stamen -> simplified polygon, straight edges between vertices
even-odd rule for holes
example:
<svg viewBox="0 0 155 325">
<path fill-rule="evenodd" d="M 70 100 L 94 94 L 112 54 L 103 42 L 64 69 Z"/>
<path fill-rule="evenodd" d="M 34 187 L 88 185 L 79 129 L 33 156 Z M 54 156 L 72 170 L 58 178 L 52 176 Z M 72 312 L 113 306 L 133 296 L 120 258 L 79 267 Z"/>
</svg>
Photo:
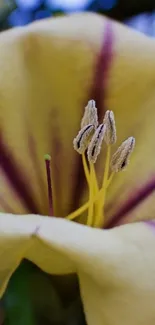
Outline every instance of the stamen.
<svg viewBox="0 0 155 325">
<path fill-rule="evenodd" d="M 115 174 L 116 173 L 112 172 L 107 182 L 107 187 L 109 187 L 112 181 Z"/>
<path fill-rule="evenodd" d="M 73 212 L 66 216 L 68 217 L 65 217 L 69 220 L 73 220 L 79 216 L 88 209 L 89 205 L 89 201 L 88 201 L 79 208 Z M 103 192 L 103 189 L 101 189 L 93 199 L 93 203 L 95 203 L 95 201 L 97 201 L 101 196 Z"/>
<path fill-rule="evenodd" d="M 92 124 L 94 127 L 96 129 L 98 125 L 98 120 L 97 109 L 95 105 L 95 101 L 94 100 L 90 100 L 89 102 L 88 100 L 88 104 L 85 108 L 85 112 L 82 119 L 81 124 L 81 129 L 82 129 L 87 125 Z"/>
<path fill-rule="evenodd" d="M 112 157 L 111 164 L 111 168 L 113 172 L 117 172 L 121 171 L 126 168 L 126 167 L 129 163 L 129 159 L 133 150 L 135 146 L 135 138 L 133 137 L 129 137 L 128 139 L 124 141 L 114 154 Z"/>
<path fill-rule="evenodd" d="M 87 163 L 85 155 L 85 153 L 83 153 L 82 156 L 82 161 L 85 175 L 88 185 L 90 184 L 90 180 L 89 177 L 90 179 L 89 170 Z"/>
<path fill-rule="evenodd" d="M 107 149 L 107 154 L 106 158 L 105 169 L 102 183 L 102 187 L 101 187 L 103 191 L 102 201 L 100 198 L 98 205 L 98 209 L 97 216 L 95 222 L 95 226 L 97 227 L 101 227 L 103 225 L 104 221 L 104 216 L 103 209 L 105 204 L 106 194 L 107 189 L 109 184 L 108 183 L 109 170 L 110 164 L 111 146 L 109 145 Z"/>
<path fill-rule="evenodd" d="M 87 148 L 91 138 L 94 131 L 94 126 L 92 124 L 88 124 L 90 125 L 86 125 L 83 129 L 81 129 L 76 137 L 73 141 L 73 145 L 75 150 L 80 154 L 83 154 Z"/>
<path fill-rule="evenodd" d="M 113 111 L 108 111 L 110 110 L 106 111 L 103 122 L 106 126 L 106 130 L 104 139 L 107 145 L 111 145 L 115 143 L 116 143 L 117 138 L 116 135 L 116 131 L 115 120 Z"/>
<path fill-rule="evenodd" d="M 116 141 L 116 130 L 114 114 L 113 112 L 108 110 L 105 114 L 103 121 L 103 123 L 98 126 L 98 119 L 97 110 L 94 100 L 90 100 L 85 108 L 85 112 L 81 122 L 81 129 L 76 137 L 73 141 L 74 148 L 78 153 L 82 155 L 82 159 L 85 176 L 89 187 L 89 200 L 82 206 L 78 209 L 67 216 L 66 219 L 73 220 L 79 216 L 88 209 L 87 225 L 89 226 L 102 227 L 104 222 L 104 209 L 107 191 L 108 188 L 111 183 L 116 172 L 121 170 L 125 168 L 129 161 L 129 159 L 135 145 L 135 139 L 131 137 L 124 141 L 113 156 L 111 160 L 111 147 Z M 101 190 L 99 188 L 95 170 L 94 165 L 101 150 L 103 139 L 104 139 L 107 145 L 107 153 L 105 165 L 105 169 L 103 177 Z M 89 167 L 88 165 L 85 154 L 86 148 L 88 157 Z M 109 173 L 110 165 L 110 159 L 111 161 L 111 165 L 112 173 Z"/>
<path fill-rule="evenodd" d="M 79 208 L 73 212 L 66 216 L 66 219 L 71 220 L 73 220 L 79 216 L 89 208 L 90 201 L 88 201 Z M 99 190 L 97 194 L 93 197 L 93 204 L 101 199 L 103 195 L 103 188 Z M 109 185 L 110 184 L 107 184 L 107 188 Z"/>
<path fill-rule="evenodd" d="M 104 124 L 101 124 L 97 129 L 94 134 L 88 147 L 88 160 L 89 162 L 94 164 L 95 163 L 100 152 L 101 151 L 101 147 L 105 133 L 106 127 Z"/>
<path fill-rule="evenodd" d="M 98 184 L 97 180 L 96 175 L 94 164 L 92 164 L 92 170 L 93 178 L 94 190 L 95 196 L 97 194 L 98 190 Z"/>
<path fill-rule="evenodd" d="M 48 194 L 49 210 L 49 216 L 53 216 L 53 198 L 52 191 L 51 176 L 51 170 L 50 166 L 51 156 L 47 154 L 44 156 L 46 168 L 47 181 L 48 189 Z"/>
<path fill-rule="evenodd" d="M 90 163 L 90 179 L 89 194 L 89 202 L 88 213 L 87 224 L 88 226 L 92 226 L 93 220 L 93 202 L 94 204 L 93 200 L 94 194 L 93 177 L 93 165 L 94 164 Z"/>
</svg>

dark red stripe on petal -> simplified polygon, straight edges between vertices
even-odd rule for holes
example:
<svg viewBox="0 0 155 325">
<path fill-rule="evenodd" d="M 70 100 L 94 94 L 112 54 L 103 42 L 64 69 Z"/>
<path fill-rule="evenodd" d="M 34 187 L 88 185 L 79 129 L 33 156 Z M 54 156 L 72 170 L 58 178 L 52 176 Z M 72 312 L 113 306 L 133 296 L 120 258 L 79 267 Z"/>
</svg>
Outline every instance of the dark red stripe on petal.
<svg viewBox="0 0 155 325">
<path fill-rule="evenodd" d="M 93 99 L 96 101 L 96 105 L 98 112 L 99 118 L 103 117 L 105 111 L 106 105 L 106 101 L 107 93 L 108 89 L 109 73 L 111 67 L 113 55 L 113 47 L 114 35 L 112 25 L 109 20 L 104 29 L 104 38 L 102 46 L 97 61 L 95 69 L 94 76 L 90 91 L 85 100 L 83 108 L 87 104 L 88 100 Z M 80 155 L 78 156 L 76 166 L 75 164 L 76 171 L 76 175 L 75 188 L 73 191 L 73 199 L 72 204 L 71 211 L 78 208 L 80 200 L 84 190 L 84 185 L 86 184 L 84 174 L 83 168 Z"/>
<path fill-rule="evenodd" d="M 125 219 L 127 214 L 131 212 L 143 201 L 147 199 L 155 190 L 155 175 L 146 185 L 142 187 L 139 191 L 135 192 L 134 197 L 132 193 L 132 197 L 123 204 L 122 205 L 120 209 L 120 210 L 117 211 L 107 223 L 105 226 L 106 230 L 107 229 L 114 227 L 119 224 L 123 223 L 124 219 Z"/>
<path fill-rule="evenodd" d="M 58 217 L 66 217 L 63 213 L 63 208 L 59 202 L 62 202 L 63 198 L 63 192 L 62 188 L 61 177 L 63 161 L 63 144 L 62 140 L 60 136 L 60 131 L 61 127 L 59 122 L 60 120 L 59 114 L 59 110 L 58 109 L 53 107 L 49 116 L 49 134 L 53 136 L 51 136 L 50 141 L 51 149 L 49 153 L 51 157 L 51 181 L 53 196 L 53 214 L 54 214 Z M 51 127 L 51 122 L 53 119 L 52 125 Z M 52 130 L 52 135 L 51 133 L 51 128 Z M 61 171 L 60 169 L 61 166 Z"/>
<path fill-rule="evenodd" d="M 45 192 L 46 186 L 44 180 L 42 176 L 42 172 L 40 164 L 40 158 L 37 152 L 37 148 L 36 145 L 35 140 L 32 134 L 28 133 L 30 134 L 26 135 L 28 138 L 28 144 L 30 155 L 33 165 L 34 171 L 36 175 L 36 180 L 38 183 L 38 190 L 40 193 L 40 198 L 43 205 L 44 207 L 44 202 L 47 201 L 46 196 L 46 190 Z M 48 212 L 48 208 L 46 211 L 42 211 L 45 214 L 49 213 Z M 27 127 L 27 130 L 31 128 Z M 41 214 L 41 210 L 40 213 Z"/>
<path fill-rule="evenodd" d="M 99 56 L 97 62 L 95 72 L 94 79 L 90 93 L 89 99 L 94 99 L 96 102 L 96 106 L 98 110 L 99 119 L 102 118 L 106 110 L 106 101 L 108 90 L 109 72 L 111 68 L 112 61 L 114 54 L 114 35 L 112 27 L 112 24 L 109 20 L 105 27 L 104 38 L 104 39 Z"/>
<path fill-rule="evenodd" d="M 38 214 L 39 212 L 35 203 L 32 197 L 33 197 L 29 187 L 25 180 L 26 180 L 26 175 L 24 179 L 24 173 L 20 167 L 16 164 L 12 155 L 9 151 L 7 147 L 3 142 L 1 138 L 0 140 L 0 167 L 1 167 L 9 182 L 12 187 L 16 192 L 19 197 L 19 198 L 24 204 L 30 213 Z"/>
</svg>

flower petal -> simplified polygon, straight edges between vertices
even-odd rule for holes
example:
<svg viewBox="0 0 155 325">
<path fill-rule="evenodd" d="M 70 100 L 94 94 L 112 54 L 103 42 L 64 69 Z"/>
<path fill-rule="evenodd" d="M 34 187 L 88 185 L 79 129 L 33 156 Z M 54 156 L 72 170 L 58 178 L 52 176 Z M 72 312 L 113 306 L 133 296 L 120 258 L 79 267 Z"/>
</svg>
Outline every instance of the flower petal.
<svg viewBox="0 0 155 325">
<path fill-rule="evenodd" d="M 110 238 L 106 242 L 103 249 L 103 254 L 100 260 L 100 266 L 95 269 L 92 267 L 92 273 L 89 277 L 87 273 L 81 272 L 80 277 L 81 290 L 85 308 L 85 312 L 87 313 L 87 320 L 89 325 L 96 323 L 98 325 L 103 324 L 115 325 L 122 324 L 131 325 L 148 324 L 153 325 L 155 320 L 154 302 L 155 296 L 155 283 L 154 279 L 155 265 L 154 243 L 155 239 L 155 228 L 152 230 L 150 225 L 146 225 L 141 223 L 136 223 L 133 225 L 127 225 L 115 228 L 106 236 Z M 95 260 L 93 265 L 97 264 Z"/>
<path fill-rule="evenodd" d="M 115 33 L 115 55 L 110 73 L 109 84 L 109 90 L 107 94 L 107 105 L 108 109 L 112 109 L 115 113 L 117 129 L 118 143 L 113 149 L 114 152 L 117 146 L 129 136 L 134 136 L 136 140 L 136 145 L 130 163 L 125 172 L 116 174 L 109 190 L 109 194 L 107 198 L 106 215 L 107 221 L 105 226 L 110 227 L 120 223 L 138 220 L 142 220 L 146 217 L 152 219 L 155 215 L 155 207 L 153 203 L 155 196 L 155 161 L 154 154 L 155 150 L 154 131 L 155 112 L 154 108 L 155 102 L 154 88 L 155 80 L 154 74 L 155 68 L 154 53 L 155 49 L 155 45 L 152 40 L 141 34 L 132 32 L 131 30 L 116 24 L 114 29 Z M 130 206 L 129 211 L 125 210 L 126 205 Z M 146 193 L 146 195 L 140 195 L 140 192 Z"/>
<path fill-rule="evenodd" d="M 97 15 L 88 14 L 72 15 L 35 23 L 26 27 L 12 30 L 3 33 L 0 37 L 0 58 L 1 66 L 0 91 L 1 95 L 0 126 L 1 135 L 0 142 L 1 162 L 2 188 L 0 198 L 0 210 L 6 212 L 48 214 L 48 205 L 45 168 L 43 158 L 46 153 L 51 154 L 54 205 L 55 215 L 64 216 L 76 208 L 84 196 L 87 188 L 82 169 L 81 157 L 73 150 L 72 141 L 78 130 L 84 107 L 88 99 L 92 98 L 96 100 L 100 118 L 102 118 L 105 107 L 114 110 L 118 131 L 118 144 L 132 134 L 136 139 L 136 148 L 127 172 L 117 175 L 110 189 L 106 209 L 107 220 L 113 220 L 116 213 L 131 194 L 136 193 L 149 182 L 150 178 L 154 178 L 155 171 L 154 156 L 155 145 L 154 138 L 154 120 L 155 116 L 154 105 L 155 100 L 154 89 L 154 73 L 155 67 L 154 54 L 155 46 L 152 40 L 119 24 Z M 154 198 L 150 193 L 151 201 L 145 208 L 134 210 L 134 215 L 137 220 L 140 212 L 140 220 L 149 215 L 146 211 L 152 204 Z M 100 179 L 102 174 L 105 154 L 105 149 L 98 165 Z M 127 221 L 130 215 L 126 214 Z"/>
<path fill-rule="evenodd" d="M 73 201 L 77 192 L 77 181 L 82 168 L 81 157 L 74 152 L 72 142 L 78 130 L 84 107 L 92 95 L 100 103 L 102 98 L 101 94 L 103 82 L 103 73 L 100 68 L 103 55 L 100 55 L 100 51 L 103 46 L 108 49 L 109 35 L 111 35 L 107 22 L 99 16 L 94 14 L 81 14 L 60 18 L 56 18 L 9 31 L 3 33 L 0 38 L 0 51 L 1 73 L 0 85 L 1 99 L 1 115 L 0 121 L 1 139 L 0 148 L 2 159 L 1 167 L 4 180 L 3 187 L 4 192 L 0 203 L 1 211 L 9 211 L 6 207 L 8 203 L 12 209 L 19 213 L 29 212 L 47 214 L 48 208 L 44 159 L 44 154 L 51 154 L 54 206 L 56 215 L 64 216 L 75 207 Z M 103 62 L 107 70 L 109 62 L 105 50 Z M 15 201 L 22 201 L 22 208 L 17 210 Z"/>
<path fill-rule="evenodd" d="M 1 258 L 0 275 L 0 289 L 2 294 L 9 278 L 23 257 L 27 258 L 37 265 L 45 271 L 51 274 L 77 273 L 79 277 L 82 297 L 87 321 L 89 325 L 94 324 L 99 325 L 104 323 L 109 325 L 148 324 L 153 325 L 155 318 L 154 304 L 155 294 L 155 283 L 154 279 L 155 269 L 155 256 L 154 252 L 155 238 L 155 227 L 148 223 L 137 223 L 118 227 L 111 230 L 105 230 L 93 229 L 89 227 L 80 225 L 60 218 L 54 218 L 32 215 L 23 216 L 15 215 L 6 215 L 0 214 L 0 254 Z"/>
<path fill-rule="evenodd" d="M 139 188 L 135 189 L 131 193 L 132 189 L 131 189 L 128 195 L 125 191 L 123 199 L 125 201 L 120 204 L 120 202 L 115 204 L 115 212 L 113 209 L 112 216 L 109 220 L 107 220 L 105 228 L 107 229 L 115 226 L 122 223 L 129 223 L 135 221 L 135 220 L 150 220 L 154 218 L 155 214 L 154 202 L 155 198 L 155 178 L 154 176 L 145 184 L 139 184 L 138 186 Z M 114 204 L 113 206 L 112 210 L 113 208 L 114 210 Z M 146 219 L 146 215 L 147 215 L 147 219 Z"/>
</svg>

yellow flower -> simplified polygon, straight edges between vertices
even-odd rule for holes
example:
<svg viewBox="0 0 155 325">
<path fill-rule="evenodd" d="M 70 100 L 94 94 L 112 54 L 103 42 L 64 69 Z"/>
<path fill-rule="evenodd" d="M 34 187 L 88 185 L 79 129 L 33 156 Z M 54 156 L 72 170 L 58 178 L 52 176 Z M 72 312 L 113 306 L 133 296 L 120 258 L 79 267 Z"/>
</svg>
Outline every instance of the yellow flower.
<svg viewBox="0 0 155 325">
<path fill-rule="evenodd" d="M 154 325 L 155 317 L 154 303 L 155 297 L 155 257 L 154 250 L 155 240 L 154 221 L 147 221 L 155 217 L 155 143 L 154 139 L 155 105 L 154 85 L 155 81 L 155 45 L 154 41 L 119 24 L 94 14 L 90 13 L 52 19 L 2 33 L 0 39 L 0 130 L 1 134 L 0 143 L 0 212 L 0 291 L 2 295 L 12 274 L 24 257 L 36 264 L 48 274 L 62 274 L 77 273 L 79 279 L 81 295 L 88 325 L 108 324 L 113 325 L 140 325 L 145 324 Z M 77 220 L 81 225 L 64 218 L 88 201 L 88 190 L 81 158 L 73 149 L 72 142 L 78 132 L 84 108 L 90 99 L 96 100 L 100 123 L 107 109 L 112 110 L 116 119 L 118 144 L 130 136 L 136 137 L 136 146 L 129 169 L 115 176 L 109 187 L 104 206 L 104 228 L 110 228 L 122 224 L 127 224 L 109 230 L 97 229 L 84 225 L 86 214 Z M 49 217 L 46 172 L 44 158 L 45 153 L 51 155 L 51 171 L 54 217 Z M 95 166 L 98 179 L 100 185 L 105 163 L 105 152 L 104 148 Z M 112 167 L 116 167 L 114 158 Z M 114 153 L 117 148 L 114 143 Z M 143 222 L 131 223 L 139 220 Z"/>
</svg>

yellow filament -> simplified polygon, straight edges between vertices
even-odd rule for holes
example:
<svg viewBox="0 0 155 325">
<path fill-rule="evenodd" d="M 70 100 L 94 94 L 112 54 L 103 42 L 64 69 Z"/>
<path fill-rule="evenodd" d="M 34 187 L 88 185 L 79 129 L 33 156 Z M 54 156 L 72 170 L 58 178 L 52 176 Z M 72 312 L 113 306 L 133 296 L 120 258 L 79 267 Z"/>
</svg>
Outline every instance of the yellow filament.
<svg viewBox="0 0 155 325">
<path fill-rule="evenodd" d="M 95 170 L 94 165 L 94 163 L 92 167 L 93 179 L 93 200 L 95 196 L 96 198 L 97 193 L 99 193 L 98 183 L 97 180 Z M 96 201 L 93 201 L 94 207 L 94 209 L 93 212 L 95 216 L 97 212 L 97 208 Z M 92 227 L 94 224 L 94 219 L 93 222 Z"/>
<path fill-rule="evenodd" d="M 89 201 L 88 201 L 79 208 L 70 214 L 66 217 L 69 220 L 73 220 L 79 216 L 88 209 L 89 205 Z M 97 202 L 95 201 L 100 201 L 101 197 L 102 199 L 103 193 L 103 188 L 99 190 L 93 199 L 93 203 Z M 107 188 L 109 187 L 113 178 L 114 174 L 115 173 L 112 173 L 107 182 Z"/>
<path fill-rule="evenodd" d="M 107 189 L 109 187 L 113 179 L 115 173 L 113 171 L 109 178 L 107 182 Z"/>
<path fill-rule="evenodd" d="M 85 154 L 84 152 L 82 155 L 82 161 L 85 175 L 88 185 L 90 185 L 90 177 L 89 170 L 86 159 Z"/>
<path fill-rule="evenodd" d="M 93 179 L 94 189 L 94 193 L 97 194 L 98 190 L 98 185 L 95 171 L 94 164 L 92 164 L 92 172 L 93 176 L 92 174 Z"/>
<path fill-rule="evenodd" d="M 87 225 L 90 226 L 92 225 L 93 221 L 93 205 L 94 189 L 94 184 L 93 180 L 94 182 L 93 173 L 93 163 L 90 163 L 90 178 L 89 193 L 89 205 L 88 210 Z"/>
<path fill-rule="evenodd" d="M 103 195 L 101 200 L 101 197 L 98 201 L 97 215 L 96 218 L 95 222 L 95 226 L 98 227 L 102 226 L 104 222 L 104 214 L 102 210 L 103 210 L 105 202 L 107 186 L 108 184 L 108 179 L 110 163 L 111 148 L 110 144 L 107 149 L 106 161 L 105 166 L 105 170 L 102 183 Z"/>
<path fill-rule="evenodd" d="M 76 218 L 80 215 L 85 211 L 88 209 L 89 205 L 89 201 L 86 202 L 86 203 L 72 213 L 67 216 L 66 219 L 71 220 L 75 219 Z M 95 203 L 95 201 L 97 201 L 103 194 L 103 189 L 101 189 L 98 193 L 93 199 L 93 203 Z"/>
<path fill-rule="evenodd" d="M 72 213 L 67 216 L 66 219 L 71 220 L 73 220 L 79 216 L 85 211 L 87 210 L 89 205 L 89 201 L 87 202 L 79 208 Z M 98 199 L 98 196 L 97 197 Z"/>
<path fill-rule="evenodd" d="M 107 149 L 107 153 L 106 160 L 105 169 L 102 185 L 102 189 L 103 187 L 106 191 L 106 187 L 108 179 L 109 172 L 110 162 L 111 148 L 110 144 Z"/>
<path fill-rule="evenodd" d="M 110 148 L 108 148 L 108 152 L 107 153 L 105 171 L 101 189 L 99 190 L 95 171 L 94 164 L 91 164 L 91 174 L 89 174 L 89 171 L 85 156 L 82 155 L 83 161 L 83 166 L 85 166 L 85 171 L 86 169 L 85 176 L 87 172 L 87 177 L 89 178 L 89 182 L 88 185 L 91 184 L 91 201 L 89 196 L 89 201 L 88 201 L 79 208 L 70 214 L 66 217 L 69 220 L 73 220 L 79 216 L 89 208 L 89 213 L 91 212 L 91 208 L 92 210 L 94 204 L 96 209 L 97 208 L 95 221 L 93 219 L 92 221 L 93 216 L 93 212 L 89 217 L 87 221 L 87 224 L 92 225 L 93 221 L 94 221 L 94 224 L 97 228 L 103 221 L 103 217 L 102 213 L 103 205 L 105 201 L 106 191 L 108 187 L 109 187 L 111 183 L 115 173 L 113 172 L 108 179 L 108 175 L 109 173 L 110 155 Z M 99 207 L 101 210 L 101 212 L 99 212 Z"/>
</svg>

